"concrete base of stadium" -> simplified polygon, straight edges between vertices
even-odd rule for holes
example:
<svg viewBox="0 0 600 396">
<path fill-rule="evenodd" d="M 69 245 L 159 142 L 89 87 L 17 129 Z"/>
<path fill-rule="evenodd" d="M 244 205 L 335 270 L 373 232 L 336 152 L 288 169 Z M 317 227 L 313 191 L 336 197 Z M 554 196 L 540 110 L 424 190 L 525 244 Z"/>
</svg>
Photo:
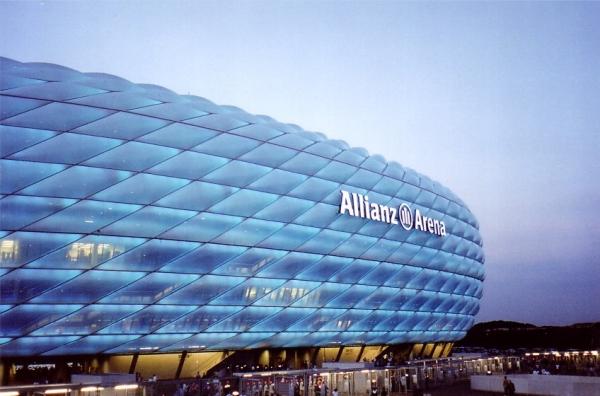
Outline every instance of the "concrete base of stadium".
<svg viewBox="0 0 600 396">
<path fill-rule="evenodd" d="M 379 362 L 384 365 L 392 360 L 397 362 L 420 358 L 436 358 L 449 356 L 453 343 L 436 343 L 369 346 L 319 347 L 308 348 L 247 350 L 204 352 L 200 351 L 184 351 L 179 353 L 159 354 L 104 355 L 88 356 L 65 356 L 59 357 L 49 356 L 21 357 L 17 358 L 3 357 L 0 363 L 0 383 L 4 385 L 52 382 L 69 382 L 71 374 L 80 373 L 94 374 L 99 373 L 137 373 L 144 379 L 155 375 L 161 379 L 193 378 L 198 376 L 223 375 L 229 372 L 269 370 L 278 369 L 299 369 L 317 367 L 322 367 L 324 362 Z"/>
</svg>

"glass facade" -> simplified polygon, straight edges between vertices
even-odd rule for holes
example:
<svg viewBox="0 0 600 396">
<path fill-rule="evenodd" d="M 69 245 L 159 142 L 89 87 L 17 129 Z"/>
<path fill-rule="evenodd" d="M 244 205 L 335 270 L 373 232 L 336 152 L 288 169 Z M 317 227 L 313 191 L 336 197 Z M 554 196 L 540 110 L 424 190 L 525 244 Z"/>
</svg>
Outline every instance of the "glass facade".
<svg viewBox="0 0 600 396">
<path fill-rule="evenodd" d="M 0 57 L 0 356 L 17 356 L 180 351 L 437 342 L 460 340 L 472 325 L 482 293 L 484 256 L 477 221 L 462 201 L 445 187 L 399 164 L 325 136 L 193 96 L 181 96 L 157 86 L 135 84 L 111 75 L 78 72 L 61 66 L 39 63 L 24 63 Z M 342 191 L 366 197 L 380 206 L 396 208 L 405 203 L 426 218 L 444 222 L 446 236 L 340 212 Z"/>
</svg>

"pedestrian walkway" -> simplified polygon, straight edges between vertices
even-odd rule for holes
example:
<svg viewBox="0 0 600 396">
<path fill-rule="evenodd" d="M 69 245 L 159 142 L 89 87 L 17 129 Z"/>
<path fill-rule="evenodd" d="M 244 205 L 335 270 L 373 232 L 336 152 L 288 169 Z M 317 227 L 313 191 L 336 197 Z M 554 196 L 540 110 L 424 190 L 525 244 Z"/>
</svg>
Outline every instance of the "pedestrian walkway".
<svg viewBox="0 0 600 396">
<path fill-rule="evenodd" d="M 470 381 L 461 381 L 452 385 L 444 386 L 437 388 L 423 391 L 424 395 L 430 394 L 432 396 L 496 396 L 502 395 L 502 393 L 490 392 L 479 391 L 475 390 L 471 390 L 470 385 Z"/>
</svg>

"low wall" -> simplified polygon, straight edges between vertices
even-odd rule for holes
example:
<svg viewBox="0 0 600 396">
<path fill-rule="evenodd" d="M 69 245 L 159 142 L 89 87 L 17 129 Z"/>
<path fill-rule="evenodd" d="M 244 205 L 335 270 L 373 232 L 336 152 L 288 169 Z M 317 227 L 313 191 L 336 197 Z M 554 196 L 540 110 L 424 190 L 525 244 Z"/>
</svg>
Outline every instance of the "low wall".
<svg viewBox="0 0 600 396">
<path fill-rule="evenodd" d="M 600 377 L 569 376 L 559 375 L 542 375 L 521 374 L 517 375 L 506 375 L 515 384 L 516 394 L 542 395 L 549 396 L 596 396 L 600 395 Z M 471 378 L 471 389 L 484 391 L 503 392 L 503 375 L 473 375 Z"/>
</svg>

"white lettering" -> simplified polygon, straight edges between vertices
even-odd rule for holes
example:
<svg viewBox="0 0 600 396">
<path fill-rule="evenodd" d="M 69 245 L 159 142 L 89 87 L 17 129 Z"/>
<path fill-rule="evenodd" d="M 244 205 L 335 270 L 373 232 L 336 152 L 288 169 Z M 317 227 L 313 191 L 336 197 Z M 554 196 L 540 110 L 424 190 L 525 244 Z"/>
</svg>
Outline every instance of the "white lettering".
<svg viewBox="0 0 600 396">
<path fill-rule="evenodd" d="M 441 235 L 440 232 L 440 221 L 436 219 L 434 219 L 433 222 L 434 226 L 434 230 L 433 233 L 437 235 Z"/>
<path fill-rule="evenodd" d="M 398 209 L 391 207 L 393 208 L 389 208 L 390 212 L 390 213 L 391 224 L 397 225 L 398 223 L 397 216 L 396 218 L 397 210 Z"/>
<path fill-rule="evenodd" d="M 411 230 L 413 227 L 413 217 L 411 211 L 409 207 L 406 203 L 402 203 L 404 204 L 401 204 L 398 210 L 398 214 L 400 223 L 403 227 L 403 228 L 407 230 Z"/>
<path fill-rule="evenodd" d="M 419 209 L 414 209 L 414 215 L 408 204 L 403 203 L 397 208 L 370 202 L 368 196 L 356 193 L 350 193 L 341 189 L 341 201 L 339 211 L 340 214 L 348 214 L 348 215 L 396 225 L 400 224 L 408 231 L 414 229 L 440 236 L 447 236 L 445 224 L 443 221 L 422 215 Z"/>
<path fill-rule="evenodd" d="M 347 210 L 349 215 L 354 216 L 354 212 L 350 198 L 350 194 L 343 190 L 341 191 L 342 195 L 342 200 L 339 213 L 344 214 Z"/>
<path fill-rule="evenodd" d="M 381 217 L 381 219 L 380 220 L 387 223 L 390 223 L 390 208 L 384 205 L 379 205 L 379 209 Z"/>
<path fill-rule="evenodd" d="M 442 221 L 440 221 L 440 233 L 438 235 L 442 236 L 446 236 L 447 234 L 446 235 L 445 223 Z"/>
<path fill-rule="evenodd" d="M 372 203 L 371 205 L 370 218 L 374 220 L 381 221 L 381 219 L 379 211 L 379 205 Z"/>
<path fill-rule="evenodd" d="M 360 217 L 363 218 L 365 217 L 364 204 L 364 198 L 361 194 L 357 194 L 359 198 L 359 204 L 360 202 L 359 211 Z"/>
<path fill-rule="evenodd" d="M 352 193 L 353 201 L 354 212 L 354 216 L 361 217 L 362 217 L 359 213 L 358 198 L 358 194 L 354 193 Z"/>
<path fill-rule="evenodd" d="M 434 233 L 434 229 L 433 227 L 434 223 L 432 218 L 427 218 L 427 231 L 431 233 Z"/>
<path fill-rule="evenodd" d="M 425 229 L 422 217 L 420 212 L 417 208 L 415 211 L 415 218 L 414 225 L 415 229 L 418 229 L 422 231 L 425 231 Z"/>
</svg>

